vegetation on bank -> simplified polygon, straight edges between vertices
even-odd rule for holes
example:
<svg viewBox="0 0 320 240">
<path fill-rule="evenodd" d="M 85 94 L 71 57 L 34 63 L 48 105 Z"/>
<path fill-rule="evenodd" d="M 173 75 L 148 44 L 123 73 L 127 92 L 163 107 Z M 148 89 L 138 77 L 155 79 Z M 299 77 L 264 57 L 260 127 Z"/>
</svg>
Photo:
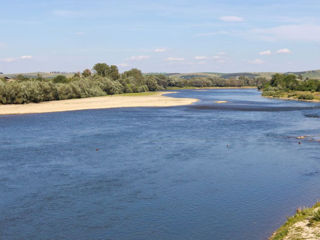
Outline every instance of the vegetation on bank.
<svg viewBox="0 0 320 240">
<path fill-rule="evenodd" d="M 17 75 L 10 79 L 5 77 L 0 80 L 0 104 L 12 104 L 37 103 L 45 101 L 92 97 L 119 94 L 128 94 L 169 89 L 188 88 L 225 87 L 262 86 L 267 80 L 263 78 L 251 79 L 244 76 L 237 78 L 225 79 L 217 77 L 199 78 L 196 77 L 188 79 L 173 77 L 163 74 L 143 74 L 139 69 L 132 69 L 121 74 L 116 65 L 109 66 L 105 63 L 97 63 L 92 70 L 87 69 L 80 73 L 76 73 L 70 77 L 63 75 L 58 75 L 53 78 L 44 78 L 39 74 L 35 77 L 30 77 L 26 75 Z"/>
<path fill-rule="evenodd" d="M 211 74 L 207 73 L 199 74 L 143 74 L 139 69 L 134 69 L 121 73 L 115 65 L 110 66 L 105 63 L 97 63 L 92 70 L 86 69 L 81 73 L 76 73 L 73 75 L 56 75 L 53 77 L 44 77 L 39 74 L 37 76 L 23 75 L 18 75 L 11 78 L 6 77 L 0 78 L 0 104 L 13 104 L 36 103 L 45 101 L 92 97 L 119 94 L 128 94 L 163 90 L 209 88 L 227 87 L 232 88 L 257 87 L 263 91 L 262 96 L 292 99 L 307 100 L 320 100 L 320 81 L 316 80 L 304 79 L 302 75 L 286 74 L 275 74 L 270 81 L 265 77 L 254 77 L 254 75 L 237 75 L 229 74 L 227 79 L 216 74 Z"/>
<path fill-rule="evenodd" d="M 275 74 L 270 81 L 264 84 L 261 88 L 263 92 L 262 95 L 267 97 L 284 98 L 288 99 L 307 100 L 320 100 L 320 81 L 318 80 L 307 79 L 305 80 L 300 79 L 295 75 Z"/>
<path fill-rule="evenodd" d="M 277 230 L 272 236 L 269 240 L 287 240 L 320 239 L 320 202 L 319 202 L 311 208 L 298 209 L 293 217 L 289 217 L 286 223 Z"/>
<path fill-rule="evenodd" d="M 235 78 L 232 77 L 227 79 L 219 77 L 211 76 L 213 77 L 205 77 L 196 75 L 186 78 L 182 77 L 170 76 L 170 84 L 167 85 L 172 89 L 173 87 L 177 89 L 178 88 L 190 89 L 191 88 L 199 88 L 222 87 L 232 87 L 236 88 L 245 87 L 260 87 L 269 81 L 265 78 L 260 77 L 256 78 L 251 78 L 244 76 L 242 76 Z"/>
<path fill-rule="evenodd" d="M 251 79 L 264 78 L 268 80 L 270 80 L 275 73 L 276 75 L 276 72 L 248 72 L 232 73 L 228 73 L 206 72 L 199 72 L 197 73 L 174 73 L 170 74 L 170 77 L 175 77 L 187 79 L 196 78 L 213 78 L 232 79 L 247 78 Z M 294 72 L 290 72 L 284 73 L 287 75 L 292 74 L 296 75 L 299 79 L 315 79 L 320 80 L 320 70 L 314 70 L 312 71 Z"/>
<path fill-rule="evenodd" d="M 168 81 L 168 77 L 161 75 L 143 75 L 141 71 L 137 69 L 133 69 L 120 74 L 117 67 L 113 65 L 110 66 L 104 63 L 98 63 L 93 68 L 93 72 L 88 69 L 85 70 L 81 73 L 77 73 L 73 76 L 69 78 L 63 75 L 59 75 L 51 79 L 41 77 L 39 74 L 37 78 L 28 78 L 22 75 L 19 75 L 14 79 L 7 80 L 3 78 L 0 82 L 0 104 L 21 104 L 34 102 L 36 103 L 45 101 L 92 97 L 126 93 L 136 93 L 162 90 L 167 88 Z"/>
</svg>

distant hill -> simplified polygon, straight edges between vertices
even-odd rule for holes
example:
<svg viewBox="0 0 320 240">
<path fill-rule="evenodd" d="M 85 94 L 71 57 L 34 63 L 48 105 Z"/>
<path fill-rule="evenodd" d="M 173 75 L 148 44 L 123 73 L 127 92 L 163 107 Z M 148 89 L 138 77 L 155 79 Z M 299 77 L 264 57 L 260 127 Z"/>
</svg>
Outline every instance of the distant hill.
<svg viewBox="0 0 320 240">
<path fill-rule="evenodd" d="M 53 78 L 59 75 L 63 75 L 67 77 L 71 77 L 75 74 L 74 73 L 62 72 L 49 72 L 51 73 L 45 72 L 34 72 L 32 73 L 20 73 L 10 74 L 0 73 L 0 77 L 9 77 L 14 78 L 19 75 L 22 75 L 28 78 L 37 78 L 38 74 L 39 74 L 44 78 Z"/>
<path fill-rule="evenodd" d="M 314 71 L 310 71 L 296 72 L 292 73 L 295 74 L 299 76 L 300 75 L 304 76 L 303 77 L 303 78 L 316 79 L 320 79 L 320 70 L 312 70 Z"/>
<path fill-rule="evenodd" d="M 166 74 L 171 77 L 175 77 L 184 79 L 199 78 L 213 78 L 218 77 L 227 79 L 232 78 L 238 78 L 242 76 L 250 78 L 264 77 L 268 79 L 271 79 L 272 75 L 273 75 L 277 72 L 252 72 L 232 73 L 225 73 L 207 72 L 204 72 L 200 73 L 186 73 Z M 293 72 L 288 72 L 284 74 L 294 74 L 298 76 L 302 75 L 301 76 L 305 79 L 307 78 L 312 79 L 319 79 L 320 81 L 320 70 L 312 70 L 314 71 Z"/>
<path fill-rule="evenodd" d="M 149 74 L 164 74 L 170 77 L 175 78 L 189 79 L 194 78 L 222 78 L 226 79 L 233 78 L 238 78 L 242 76 L 250 78 L 264 77 L 269 79 L 277 72 L 251 72 L 229 73 L 206 72 L 205 72 L 200 72 L 196 73 L 146 73 Z M 45 78 L 53 78 L 59 75 L 64 75 L 67 77 L 71 77 L 75 74 L 72 72 L 49 72 L 51 73 L 43 72 L 25 73 L 7 74 L 3 74 L 2 75 L 0 71 L 0 77 L 4 77 L 7 76 L 13 78 L 20 74 L 24 75 L 26 77 L 32 78 L 36 78 L 38 74 Z M 320 70 L 311 70 L 313 71 L 292 72 L 288 72 L 284 74 L 294 74 L 298 76 L 302 76 L 304 80 L 307 78 L 312 79 L 316 79 L 320 80 Z"/>
</svg>

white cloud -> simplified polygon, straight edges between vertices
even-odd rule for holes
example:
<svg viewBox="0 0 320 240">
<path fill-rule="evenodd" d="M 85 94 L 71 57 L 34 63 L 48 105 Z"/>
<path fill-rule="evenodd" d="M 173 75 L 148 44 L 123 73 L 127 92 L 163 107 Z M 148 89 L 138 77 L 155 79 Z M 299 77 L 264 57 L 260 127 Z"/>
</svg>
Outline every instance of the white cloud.
<svg viewBox="0 0 320 240">
<path fill-rule="evenodd" d="M 210 56 L 195 56 L 194 59 L 199 61 L 198 64 L 204 64 L 205 60 L 212 60 L 218 63 L 225 63 L 226 61 L 226 59 L 223 54 L 226 54 L 222 52 L 219 52 L 221 53 L 217 53 L 220 55 Z"/>
<path fill-rule="evenodd" d="M 32 59 L 33 57 L 29 55 L 27 56 L 21 56 L 20 59 Z"/>
<path fill-rule="evenodd" d="M 32 59 L 32 56 L 23 56 L 19 57 L 16 57 L 4 58 L 0 60 L 2 62 L 8 62 L 6 63 L 14 62 L 20 60 L 27 60 Z"/>
<path fill-rule="evenodd" d="M 271 55 L 272 54 L 271 50 L 267 50 L 259 52 L 259 55 Z"/>
<path fill-rule="evenodd" d="M 206 56 L 195 56 L 195 59 L 198 60 L 205 60 L 209 58 Z"/>
<path fill-rule="evenodd" d="M 129 58 L 128 59 L 128 60 L 135 61 L 140 61 L 145 60 L 150 58 L 150 56 L 133 56 Z"/>
<path fill-rule="evenodd" d="M 129 67 L 130 65 L 126 63 L 121 63 L 116 65 L 119 67 Z"/>
<path fill-rule="evenodd" d="M 182 58 L 173 57 L 169 57 L 165 60 L 168 61 L 183 61 L 186 59 Z"/>
<path fill-rule="evenodd" d="M 245 20 L 241 17 L 235 16 L 224 16 L 219 18 L 221 19 L 219 20 L 226 22 L 242 22 Z"/>
<path fill-rule="evenodd" d="M 165 48 L 157 48 L 153 50 L 155 51 L 153 52 L 160 53 L 165 52 L 168 50 Z"/>
<path fill-rule="evenodd" d="M 320 42 L 320 25 L 310 24 L 299 24 L 295 25 L 283 25 L 271 28 L 256 29 L 252 30 L 252 33 L 256 35 L 258 37 L 262 39 L 270 41 L 283 40 L 288 40 L 312 42 Z"/>
<path fill-rule="evenodd" d="M 255 64 L 259 65 L 264 63 L 264 61 L 260 59 L 256 59 L 252 61 L 249 61 L 250 64 Z"/>
<path fill-rule="evenodd" d="M 20 60 L 29 60 L 33 58 L 32 56 L 29 56 L 25 55 L 27 56 L 15 57 L 5 58 L 0 60 L 0 61 L 9 63 L 14 62 Z"/>
<path fill-rule="evenodd" d="M 286 48 L 283 49 L 280 49 L 276 52 L 279 54 L 290 54 L 291 52 L 292 51 Z"/>
<path fill-rule="evenodd" d="M 5 43 L 1 42 L 0 43 L 0 48 L 3 48 L 7 45 Z"/>
</svg>

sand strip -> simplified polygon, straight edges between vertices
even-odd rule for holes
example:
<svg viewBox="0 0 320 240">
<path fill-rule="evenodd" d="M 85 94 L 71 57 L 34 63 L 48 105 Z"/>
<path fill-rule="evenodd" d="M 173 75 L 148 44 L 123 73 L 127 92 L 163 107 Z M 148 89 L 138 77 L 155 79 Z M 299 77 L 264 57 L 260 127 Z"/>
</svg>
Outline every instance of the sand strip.
<svg viewBox="0 0 320 240">
<path fill-rule="evenodd" d="M 39 103 L 21 104 L 0 105 L 0 115 L 24 114 L 39 113 L 59 112 L 80 110 L 97 109 L 115 108 L 132 107 L 164 107 L 177 106 L 188 105 L 198 101 L 197 99 L 187 98 L 175 98 L 164 96 L 162 95 L 173 92 L 158 92 L 150 95 L 124 96 L 119 95 L 76 99 L 53 101 Z"/>
</svg>

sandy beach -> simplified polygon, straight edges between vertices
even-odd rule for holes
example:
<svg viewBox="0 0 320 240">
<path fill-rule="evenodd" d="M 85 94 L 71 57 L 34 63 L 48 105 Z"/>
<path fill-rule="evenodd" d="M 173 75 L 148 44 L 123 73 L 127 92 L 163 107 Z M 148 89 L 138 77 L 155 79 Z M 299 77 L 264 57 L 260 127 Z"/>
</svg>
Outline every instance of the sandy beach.
<svg viewBox="0 0 320 240">
<path fill-rule="evenodd" d="M 0 105 L 0 115 L 25 114 L 59 112 L 80 110 L 97 109 L 117 108 L 130 107 L 165 107 L 187 105 L 191 104 L 199 100 L 196 99 L 186 98 L 174 98 L 162 95 L 173 92 L 158 92 L 148 95 L 126 96 L 120 95 L 97 97 L 77 99 L 64 100 L 45 102 L 40 103 L 20 104 Z"/>
</svg>

